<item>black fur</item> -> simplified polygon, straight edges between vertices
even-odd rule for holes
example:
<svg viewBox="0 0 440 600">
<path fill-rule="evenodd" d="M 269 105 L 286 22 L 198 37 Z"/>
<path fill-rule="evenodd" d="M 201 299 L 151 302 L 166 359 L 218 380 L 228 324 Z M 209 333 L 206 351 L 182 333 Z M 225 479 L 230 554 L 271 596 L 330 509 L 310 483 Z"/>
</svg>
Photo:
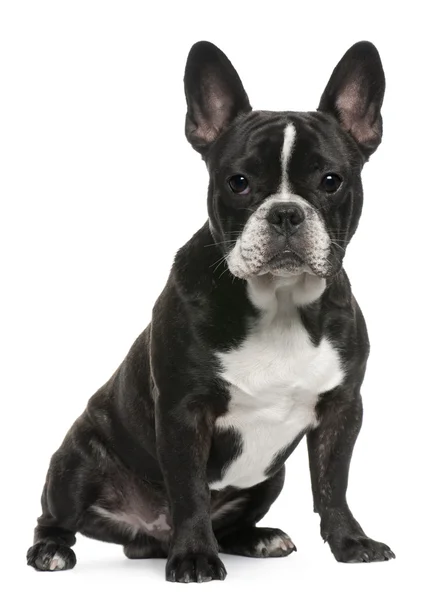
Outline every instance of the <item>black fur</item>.
<svg viewBox="0 0 440 600">
<path fill-rule="evenodd" d="M 219 372 L 217 353 L 239 347 L 259 313 L 247 296 L 246 281 L 232 277 L 223 259 L 255 208 L 276 191 L 281 176 L 279 156 L 285 124 L 292 121 L 297 133 L 294 158 L 288 168 L 297 193 L 318 209 L 335 244 L 330 255 L 326 289 L 318 300 L 300 308 L 301 318 L 315 346 L 325 335 L 338 350 L 345 374 L 344 383 L 321 397 L 317 409 L 319 426 L 307 434 L 315 510 L 320 514 L 322 535 L 339 561 L 386 560 L 394 556 L 388 547 L 367 538 L 347 507 L 346 492 L 350 459 L 362 419 L 361 387 L 369 350 L 367 330 L 341 262 L 358 224 L 362 208 L 361 168 L 380 141 L 382 126 L 380 113 L 385 83 L 379 57 L 373 45 L 363 42 L 350 49 L 335 70 L 316 112 L 305 113 L 252 112 L 241 81 L 226 56 L 213 45 L 201 41 L 190 50 L 185 76 L 185 91 L 188 103 L 186 130 L 188 139 L 202 155 L 209 169 L 208 221 L 177 254 L 166 287 L 155 304 L 151 323 L 137 339 L 119 369 L 90 400 L 51 461 L 42 497 L 43 511 L 35 531 L 34 546 L 28 551 L 28 563 L 39 570 L 74 567 L 76 560 L 72 549 L 76 533 L 122 545 L 128 558 L 168 557 L 166 576 L 169 581 L 203 581 L 225 578 L 226 572 L 217 551 L 253 556 L 286 555 L 294 549 L 267 551 L 274 536 L 289 537 L 279 530 L 258 529 L 254 526 L 267 512 L 283 487 L 285 461 L 303 435 L 273 459 L 265 481 L 251 488 L 210 491 L 209 483 L 220 480 L 227 466 L 243 451 L 239 432 L 216 430 L 216 419 L 228 411 L 229 391 Z M 233 173 L 243 173 L 252 183 L 252 194 L 242 198 L 235 197 L 226 182 Z M 331 171 L 341 174 L 344 183 L 331 199 L 318 185 L 324 173 Z M 135 525 L 141 520 L 149 525 L 148 531 Z M 123 515 L 118 523 L 108 515 Z"/>
</svg>

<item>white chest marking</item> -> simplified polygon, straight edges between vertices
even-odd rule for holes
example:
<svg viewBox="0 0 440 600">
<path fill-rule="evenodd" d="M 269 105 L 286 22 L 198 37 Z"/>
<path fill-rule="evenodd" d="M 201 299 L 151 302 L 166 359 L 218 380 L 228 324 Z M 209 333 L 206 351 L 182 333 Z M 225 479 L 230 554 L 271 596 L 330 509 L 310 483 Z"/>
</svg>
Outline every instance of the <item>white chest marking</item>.
<svg viewBox="0 0 440 600">
<path fill-rule="evenodd" d="M 327 339 L 323 338 L 317 347 L 313 345 L 301 321 L 298 310 L 292 302 L 292 288 L 283 287 L 273 294 L 269 303 L 263 293 L 258 295 L 267 308 L 257 324 L 239 348 L 218 355 L 222 366 L 222 378 L 230 384 L 231 397 L 227 415 L 218 418 L 215 425 L 222 430 L 232 428 L 240 434 L 242 442 L 242 452 L 227 468 L 222 480 L 211 484 L 211 489 L 221 489 L 229 485 L 244 488 L 253 486 L 267 478 L 265 473 L 278 453 L 290 445 L 301 432 L 317 425 L 315 408 L 319 395 L 339 385 L 344 378 L 337 352 Z M 250 290 L 251 299 L 255 300 L 255 290 Z"/>
</svg>

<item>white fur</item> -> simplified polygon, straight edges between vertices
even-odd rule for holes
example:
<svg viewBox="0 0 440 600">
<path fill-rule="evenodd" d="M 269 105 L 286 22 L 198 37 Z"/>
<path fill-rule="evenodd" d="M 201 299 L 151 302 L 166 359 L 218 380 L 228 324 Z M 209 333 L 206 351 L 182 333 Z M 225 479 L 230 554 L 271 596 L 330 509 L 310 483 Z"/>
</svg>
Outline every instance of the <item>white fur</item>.
<svg viewBox="0 0 440 600">
<path fill-rule="evenodd" d="M 167 521 L 165 514 L 160 514 L 153 522 L 148 522 L 138 515 L 134 513 L 126 513 L 122 511 L 117 511 L 113 512 L 99 506 L 94 506 L 93 508 L 99 515 L 119 524 L 128 530 L 133 536 L 142 531 L 147 533 L 156 532 L 161 532 L 170 531 L 171 528 Z"/>
<path fill-rule="evenodd" d="M 288 174 L 288 163 L 292 154 L 296 136 L 296 131 L 294 125 L 290 122 L 285 128 L 284 133 L 284 137 L 282 150 L 281 155 L 281 165 L 282 175 L 280 189 L 280 193 L 283 197 L 290 193 L 290 188 Z"/>
<path fill-rule="evenodd" d="M 246 502 L 246 498 L 240 497 L 232 500 L 220 506 L 212 512 L 211 516 L 212 520 L 217 520 L 229 513 L 236 511 L 240 507 Z"/>
<path fill-rule="evenodd" d="M 267 262 L 271 257 L 269 253 L 273 234 L 271 226 L 267 220 L 267 216 L 273 204 L 281 202 L 293 202 L 301 207 L 305 212 L 306 216 L 301 233 L 301 239 L 303 247 L 301 251 L 305 260 L 305 264 L 298 267 L 295 274 L 293 269 L 285 273 L 289 276 L 306 272 L 313 273 L 325 276 L 329 266 L 328 258 L 331 246 L 331 241 L 321 217 L 318 213 L 306 200 L 295 194 L 282 195 L 277 194 L 268 197 L 255 211 L 250 217 L 231 251 L 226 258 L 230 270 L 234 276 L 245 279 L 257 275 L 262 275 L 270 271 Z"/>
<path fill-rule="evenodd" d="M 222 368 L 222 377 L 230 386 L 231 398 L 227 414 L 217 419 L 216 426 L 221 429 L 236 429 L 242 437 L 243 451 L 227 468 L 222 479 L 211 484 L 211 489 L 221 489 L 230 485 L 240 488 L 251 487 L 266 479 L 266 471 L 278 453 L 290 445 L 301 432 L 317 425 L 315 408 L 319 395 L 334 388 L 342 382 L 343 375 L 338 354 L 327 339 L 323 338 L 317 348 L 313 345 L 299 315 L 295 296 L 304 285 L 303 276 L 294 278 L 290 281 L 285 278 L 256 278 L 248 283 L 249 298 L 262 312 L 262 316 L 239 348 L 218 355 Z M 310 299 L 317 299 L 324 288 L 319 284 L 310 286 Z"/>
<path fill-rule="evenodd" d="M 286 553 L 293 549 L 295 547 L 293 543 L 290 538 L 286 535 L 282 535 L 276 534 L 269 539 L 263 540 L 256 545 L 255 550 L 257 555 L 264 555 L 264 551 L 266 551 L 266 556 L 269 556 L 278 554 L 278 549 Z"/>
<path fill-rule="evenodd" d="M 294 307 L 304 306 L 317 300 L 322 294 L 326 287 L 326 280 L 305 272 L 298 275 L 282 276 L 275 276 L 268 273 L 262 276 L 254 277 L 248 280 L 248 294 L 252 303 L 261 310 L 267 311 L 274 316 L 273 322 L 277 320 L 288 324 L 290 317 L 298 315 Z"/>
<path fill-rule="evenodd" d="M 57 553 L 55 553 L 51 561 L 49 568 L 51 571 L 64 569 L 65 565 L 65 562 L 63 558 Z"/>
</svg>

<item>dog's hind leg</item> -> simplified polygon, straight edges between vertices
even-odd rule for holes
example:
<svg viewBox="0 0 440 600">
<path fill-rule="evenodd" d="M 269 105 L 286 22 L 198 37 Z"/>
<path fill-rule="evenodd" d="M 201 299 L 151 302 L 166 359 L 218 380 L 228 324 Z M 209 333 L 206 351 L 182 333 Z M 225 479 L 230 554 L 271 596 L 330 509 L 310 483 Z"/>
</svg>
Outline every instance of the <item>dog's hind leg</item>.
<svg viewBox="0 0 440 600">
<path fill-rule="evenodd" d="M 34 545 L 27 551 L 27 563 L 35 569 L 45 571 L 66 570 L 74 567 L 76 563 L 76 557 L 71 547 L 75 544 L 76 522 L 80 514 L 75 514 L 75 503 L 70 499 L 67 482 L 63 482 L 62 476 L 49 471 L 46 483 L 44 487 L 41 501 L 43 510 L 34 533 Z"/>
<path fill-rule="evenodd" d="M 61 527 L 39 526 L 36 529 L 34 544 L 27 552 L 27 564 L 38 570 L 45 571 L 65 570 L 73 568 L 76 563 L 76 557 L 71 547 L 76 541 L 74 533 Z"/>
<path fill-rule="evenodd" d="M 213 514 L 213 523 L 214 531 L 218 541 L 220 552 L 238 555 L 261 558 L 286 556 L 297 549 L 288 535 L 279 529 L 258 527 L 256 525 L 269 510 L 281 491 L 284 481 L 285 470 L 284 465 L 276 474 L 254 487 L 238 491 L 232 497 L 226 498 Z"/>
<path fill-rule="evenodd" d="M 168 554 L 168 544 L 160 541 L 150 536 L 140 536 L 134 540 L 125 545 L 123 549 L 126 557 L 132 559 L 161 558 L 167 558 Z"/>
<path fill-rule="evenodd" d="M 94 435 L 85 417 L 80 417 L 69 432 L 60 448 L 52 457 L 41 499 L 42 514 L 37 521 L 37 526 L 34 531 L 34 543 L 27 553 L 27 564 L 38 570 L 47 571 L 55 571 L 71 569 L 76 565 L 76 557 L 71 547 L 75 544 L 76 538 L 82 516 L 98 492 L 100 483 L 93 454 Z"/>
<path fill-rule="evenodd" d="M 142 531 L 135 531 L 122 521 L 116 522 L 111 519 L 104 518 L 98 514 L 93 507 L 89 510 L 87 510 L 82 520 L 79 532 L 87 537 L 105 542 L 118 544 L 123 546 L 123 551 L 127 558 L 134 559 L 159 558 L 167 558 L 169 542 L 168 536 L 158 539 Z"/>
</svg>

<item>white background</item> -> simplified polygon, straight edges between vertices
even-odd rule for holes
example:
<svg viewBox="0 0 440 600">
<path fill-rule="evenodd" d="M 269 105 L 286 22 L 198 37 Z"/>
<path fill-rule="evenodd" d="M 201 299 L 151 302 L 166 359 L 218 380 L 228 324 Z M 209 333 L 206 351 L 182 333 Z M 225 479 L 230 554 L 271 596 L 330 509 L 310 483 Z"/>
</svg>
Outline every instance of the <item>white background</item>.
<svg viewBox="0 0 440 600">
<path fill-rule="evenodd" d="M 170 596 L 238 594 L 317 598 L 386 598 L 417 593 L 424 599 L 438 597 L 438 437 L 438 300 L 439 136 L 438 79 L 439 47 L 433 3 L 380 2 L 178 2 L 13 1 L 1 3 L 0 28 L 1 343 L 2 347 L 1 492 L 0 592 L 6 598 L 104 598 Z M 164 284 L 175 252 L 205 221 L 207 176 L 203 163 L 184 138 L 183 70 L 190 45 L 203 38 L 214 42 L 226 52 L 239 72 L 255 109 L 314 110 L 332 69 L 350 45 L 367 38 L 379 47 L 387 77 L 383 143 L 364 170 L 365 203 L 360 228 L 348 252 L 345 265 L 369 326 L 372 352 L 364 388 L 365 419 L 352 464 L 349 497 L 353 511 L 368 534 L 391 545 L 398 559 L 387 564 L 338 565 L 320 538 L 318 516 L 313 515 L 305 443 L 289 461 L 286 489 L 264 522 L 288 531 L 299 550 L 287 559 L 258 560 L 224 557 L 229 574 L 226 582 L 187 586 L 164 584 L 164 561 L 128 561 L 121 548 L 79 538 L 76 548 L 78 567 L 67 573 L 38 573 L 25 566 L 25 556 L 40 509 L 39 500 L 48 462 L 73 420 L 81 413 L 89 396 L 110 376 L 149 319 L 153 303 Z"/>
</svg>

